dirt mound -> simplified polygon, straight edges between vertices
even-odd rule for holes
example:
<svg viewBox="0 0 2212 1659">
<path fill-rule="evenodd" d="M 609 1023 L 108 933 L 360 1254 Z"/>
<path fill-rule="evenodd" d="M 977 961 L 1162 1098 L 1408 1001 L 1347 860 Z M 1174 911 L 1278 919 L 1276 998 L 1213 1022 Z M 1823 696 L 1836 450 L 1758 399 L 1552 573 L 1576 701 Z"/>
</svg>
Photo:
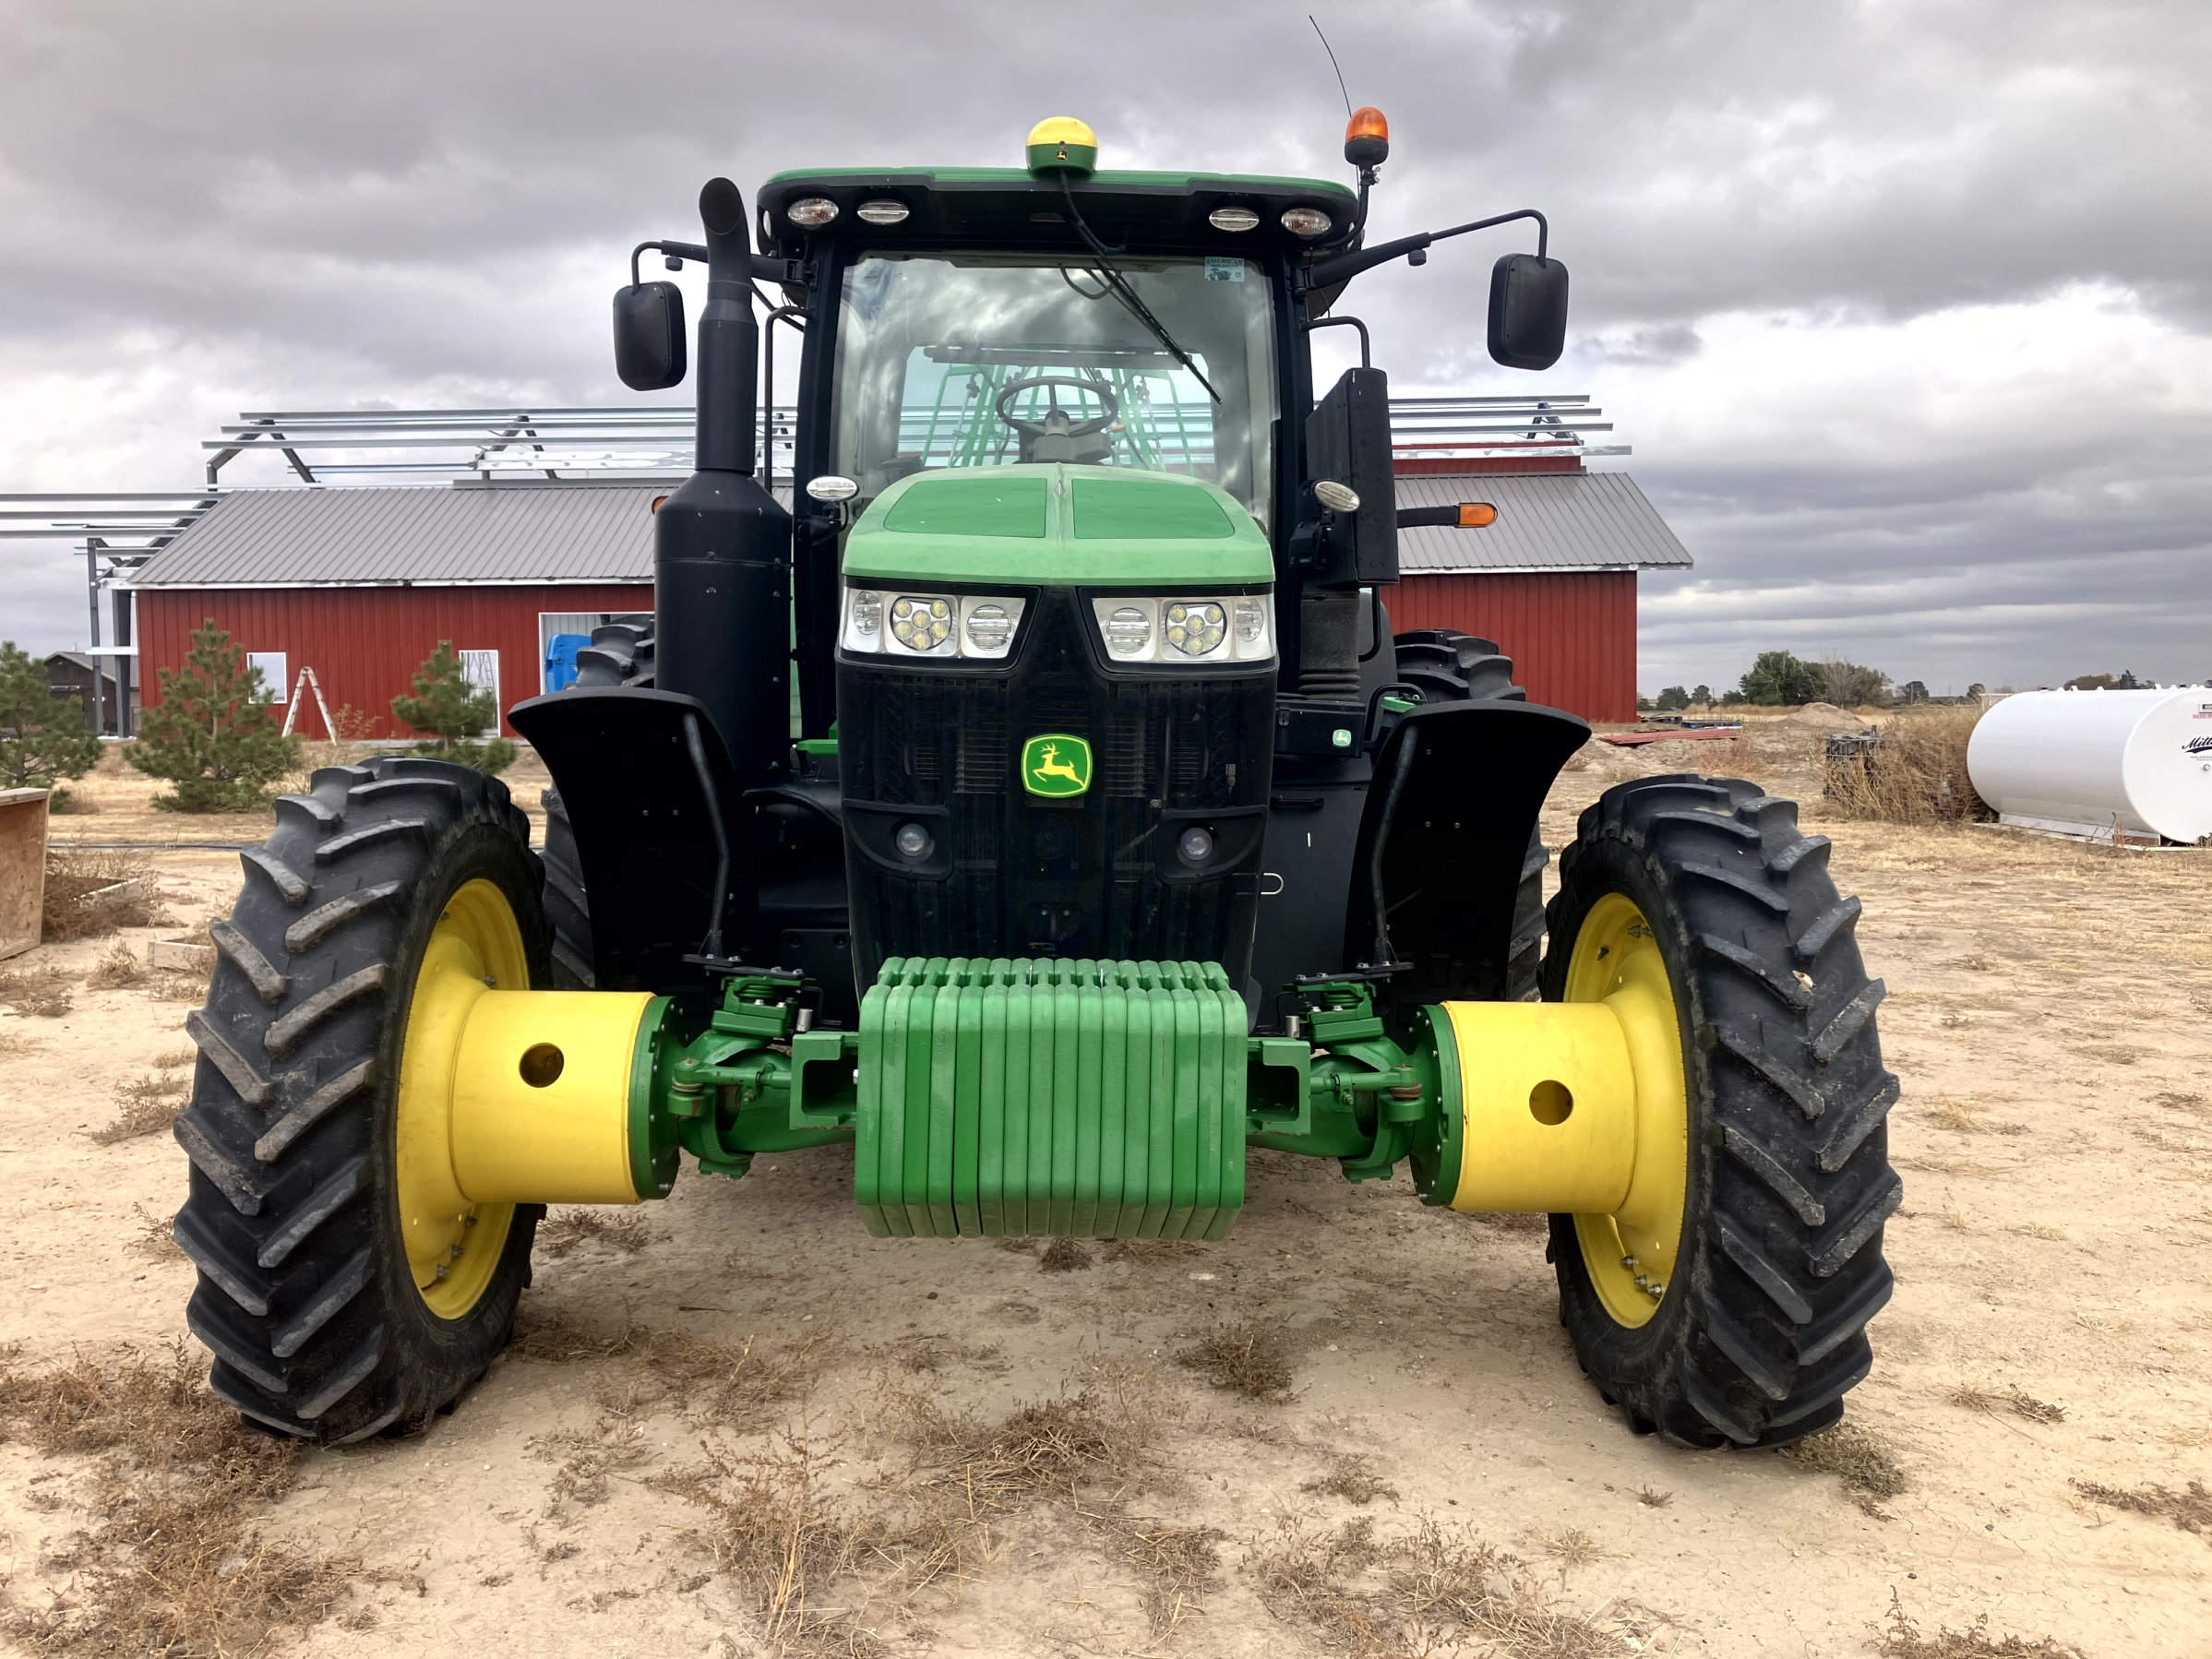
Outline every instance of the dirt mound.
<svg viewBox="0 0 2212 1659">
<path fill-rule="evenodd" d="M 1818 701 L 1808 704 L 1786 719 L 1799 725 L 1833 731 L 1860 731 L 1868 729 L 1872 722 L 1831 703 Z"/>
</svg>

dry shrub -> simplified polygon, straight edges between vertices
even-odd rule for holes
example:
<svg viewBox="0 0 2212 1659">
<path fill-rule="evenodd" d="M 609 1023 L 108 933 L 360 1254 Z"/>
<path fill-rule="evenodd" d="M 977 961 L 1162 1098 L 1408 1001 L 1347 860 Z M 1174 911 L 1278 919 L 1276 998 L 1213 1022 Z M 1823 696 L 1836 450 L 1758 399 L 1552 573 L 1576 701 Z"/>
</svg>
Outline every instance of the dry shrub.
<svg viewBox="0 0 2212 1659">
<path fill-rule="evenodd" d="M 2212 1538 L 2212 1493 L 2200 1481 L 2191 1480 L 2185 1491 L 2174 1491 L 2161 1486 L 2146 1485 L 2131 1492 L 2098 1483 L 2074 1481 L 2074 1489 L 2083 1497 L 2104 1506 L 2150 1516 L 2170 1519 L 2180 1530 Z"/>
<path fill-rule="evenodd" d="M 310 1627 L 329 1616 L 359 1571 L 358 1562 L 272 1541 L 251 1523 L 256 1510 L 293 1487 L 303 1453 L 300 1444 L 248 1429 L 202 1386 L 203 1361 L 181 1339 L 164 1355 L 150 1358 L 127 1348 L 105 1361 L 81 1354 L 68 1364 L 34 1375 L 0 1359 L 0 1438 L 13 1438 L 48 1456 L 75 1454 L 93 1459 L 78 1492 L 91 1522 L 48 1562 L 71 1573 L 68 1587 L 42 1609 L 11 1599 L 0 1605 L 0 1626 L 33 1653 L 118 1659 L 144 1654 L 217 1655 L 260 1651 L 281 1629 Z"/>
<path fill-rule="evenodd" d="M 1293 1377 L 1293 1355 L 1280 1332 L 1271 1327 L 1247 1323 L 1231 1323 L 1207 1333 L 1176 1355 L 1178 1364 L 1202 1375 L 1216 1388 L 1273 1402 L 1286 1400 Z"/>
<path fill-rule="evenodd" d="M 1080 1240 L 1065 1237 L 1055 1237 L 1046 1246 L 1039 1259 L 1039 1270 L 1046 1272 L 1062 1272 L 1090 1269 L 1094 1264 L 1090 1251 Z"/>
<path fill-rule="evenodd" d="M 2020 1390 L 2011 1389 L 1990 1390 L 1972 1385 L 1963 1385 L 1953 1390 L 1947 1398 L 1952 1404 L 1985 1415 L 1994 1415 L 2005 1411 L 2024 1420 L 2042 1426 L 2051 1426 L 2064 1421 L 2067 1414 L 2063 1406 L 2041 1401 Z"/>
<path fill-rule="evenodd" d="M 139 984 L 145 979 L 148 971 L 137 953 L 127 944 L 118 941 L 102 953 L 84 977 L 87 989 L 98 990 L 126 988 Z"/>
<path fill-rule="evenodd" d="M 532 1438 L 526 1444 L 531 1454 L 557 1467 L 548 1488 L 548 1518 L 561 1524 L 572 1520 L 574 1510 L 605 1502 L 614 1478 L 643 1465 L 652 1455 L 645 1441 L 645 1426 L 640 1412 L 631 1402 L 616 1398 L 603 1401 L 604 1409 L 590 1429 L 552 1432 Z"/>
<path fill-rule="evenodd" d="M 1872 745 L 1824 761 L 1824 793 L 1846 816 L 1906 824 L 1943 824 L 1993 820 L 1995 814 L 1973 789 L 1967 767 L 1967 745 L 1981 710 L 1971 706 L 1947 706 L 1897 714 L 1883 723 Z"/>
<path fill-rule="evenodd" d="M 41 1045 L 35 1040 L 16 1032 L 0 1032 L 0 1056 L 18 1055 L 36 1051 Z"/>
<path fill-rule="evenodd" d="M 1339 1497 L 1357 1506 L 1364 1506 L 1382 1497 L 1396 1502 L 1400 1495 L 1396 1488 L 1350 1460 L 1339 1460 L 1326 1475 L 1303 1483 L 1300 1488 L 1302 1492 Z"/>
<path fill-rule="evenodd" d="M 132 854 L 108 852 L 53 852 L 48 854 L 43 904 L 42 937 L 48 942 L 62 942 L 114 932 L 119 928 L 153 925 L 159 913 L 161 901 L 152 863 Z M 138 884 L 133 892 L 97 898 L 102 891 L 131 881 Z"/>
<path fill-rule="evenodd" d="M 1298 1522 L 1286 1522 L 1273 1544 L 1256 1552 L 1249 1566 L 1262 1601 L 1278 1617 L 1296 1617 L 1309 1625 L 1328 1645 L 1369 1659 L 1463 1651 L 1472 1642 L 1505 1659 L 1608 1659 L 1639 1651 L 1645 1628 L 1632 1621 L 1623 1605 L 1614 1604 L 1603 1617 L 1588 1617 L 1562 1609 L 1519 1559 L 1481 1542 L 1466 1531 L 1426 1520 L 1413 1532 L 1390 1540 L 1378 1540 L 1371 1522 L 1362 1518 L 1331 1534 L 1311 1534 Z"/>
<path fill-rule="evenodd" d="M 643 1374 L 633 1398 L 637 1410 L 674 1398 L 693 1417 L 733 1427 L 759 1423 L 772 1410 L 803 1393 L 818 1374 L 827 1339 L 819 1336 L 776 1343 L 749 1337 L 738 1344 L 678 1331 L 660 1331 L 630 1320 L 614 1333 L 591 1330 L 564 1313 L 535 1317 L 518 1335 L 512 1351 L 521 1356 L 554 1364 L 617 1359 L 634 1362 Z"/>
<path fill-rule="evenodd" d="M 118 1086 L 114 1093 L 115 1116 L 110 1123 L 90 1133 L 94 1141 L 105 1145 L 169 1130 L 189 1101 L 189 1080 L 184 1078 L 150 1074 Z"/>
<path fill-rule="evenodd" d="M 651 1242 L 652 1234 L 643 1215 L 626 1210 L 609 1212 L 594 1208 L 564 1209 L 544 1220 L 536 1235 L 536 1249 L 551 1259 L 564 1259 L 585 1243 L 599 1243 L 621 1254 L 634 1254 Z"/>
<path fill-rule="evenodd" d="M 997 1424 L 946 1412 L 932 1400 L 912 1398 L 897 1402 L 922 1484 L 958 1490 L 974 1513 L 1008 1509 L 1041 1497 L 1072 1498 L 1088 1485 L 1123 1493 L 1143 1487 L 1155 1476 L 1150 1452 L 1163 1417 L 1144 1373 L 1102 1373 L 1103 1387 L 1090 1387 L 1045 1402 L 1024 1404 Z"/>
<path fill-rule="evenodd" d="M 1859 1506 L 1870 1515 L 1883 1517 L 1878 1500 L 1900 1495 L 1910 1485 L 1886 1448 L 1866 1430 L 1847 1422 L 1779 1449 L 1781 1455 L 1814 1470 L 1835 1474 Z"/>
<path fill-rule="evenodd" d="M 190 1045 L 164 1052 L 157 1056 L 153 1063 L 156 1068 L 161 1070 L 172 1070 L 194 1066 L 197 1058 L 197 1050 Z"/>
<path fill-rule="evenodd" d="M 1882 1630 L 1879 1653 L 1886 1659 L 2086 1659 L 2080 1649 L 2048 1638 L 2028 1639 L 2012 1635 L 1992 1638 L 1988 1632 L 1987 1615 L 1978 1617 L 1973 1626 L 1959 1630 L 1942 1626 L 1931 1635 L 1923 1635 L 1905 1612 L 1894 1589 L 1888 1625 Z"/>
<path fill-rule="evenodd" d="M 158 1261 L 183 1261 L 188 1259 L 174 1240 L 173 1219 L 149 1212 L 140 1204 L 133 1203 L 132 1211 L 138 1230 L 128 1241 L 126 1248 L 145 1259 Z"/>
<path fill-rule="evenodd" d="M 0 971 L 0 1003 L 27 1017 L 57 1018 L 69 1012 L 73 1005 L 72 984 L 55 968 Z"/>
</svg>

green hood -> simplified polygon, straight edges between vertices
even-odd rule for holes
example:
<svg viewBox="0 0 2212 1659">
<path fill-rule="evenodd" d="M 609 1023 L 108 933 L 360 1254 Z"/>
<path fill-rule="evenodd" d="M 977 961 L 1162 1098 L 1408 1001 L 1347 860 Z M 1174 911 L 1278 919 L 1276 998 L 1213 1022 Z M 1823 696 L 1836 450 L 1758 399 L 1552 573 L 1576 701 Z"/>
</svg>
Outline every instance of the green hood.
<svg viewBox="0 0 2212 1659">
<path fill-rule="evenodd" d="M 1184 475 L 1115 468 L 1046 463 L 928 471 L 898 481 L 871 504 L 847 537 L 843 569 L 853 580 L 1141 588 L 1190 584 L 1233 586 L 1272 583 L 1274 575 L 1269 543 L 1245 507 L 1220 488 Z"/>
</svg>

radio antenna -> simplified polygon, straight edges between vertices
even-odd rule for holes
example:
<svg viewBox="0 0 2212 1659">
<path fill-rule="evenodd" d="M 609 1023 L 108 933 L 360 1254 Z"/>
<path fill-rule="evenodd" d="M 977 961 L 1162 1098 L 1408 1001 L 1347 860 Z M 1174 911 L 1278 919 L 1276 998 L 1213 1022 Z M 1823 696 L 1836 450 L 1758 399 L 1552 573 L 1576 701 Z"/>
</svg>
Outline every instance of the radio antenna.
<svg viewBox="0 0 2212 1659">
<path fill-rule="evenodd" d="M 1325 35 L 1313 14 L 1309 14 L 1309 19 L 1328 55 L 1338 80 L 1348 120 L 1353 113 L 1342 72 Z"/>
</svg>

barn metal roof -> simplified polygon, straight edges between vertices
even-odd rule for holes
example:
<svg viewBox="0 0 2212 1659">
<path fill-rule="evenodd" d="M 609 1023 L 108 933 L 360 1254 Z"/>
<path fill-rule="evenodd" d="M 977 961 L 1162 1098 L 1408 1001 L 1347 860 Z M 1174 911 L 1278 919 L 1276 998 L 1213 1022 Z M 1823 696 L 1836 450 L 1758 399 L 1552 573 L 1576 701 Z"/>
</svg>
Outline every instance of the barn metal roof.
<svg viewBox="0 0 2212 1659">
<path fill-rule="evenodd" d="M 1484 529 L 1421 528 L 1400 531 L 1399 565 L 1404 575 L 1513 571 L 1630 569 L 1691 567 L 1692 558 L 1630 476 L 1622 472 L 1401 476 L 1396 483 L 1400 507 L 1430 507 L 1485 500 L 1498 507 L 1497 521 Z"/>
<path fill-rule="evenodd" d="M 650 582 L 652 573 L 652 501 L 674 483 L 627 482 L 464 482 L 440 486 L 318 486 L 233 490 L 154 556 L 131 580 L 137 588 L 283 587 Z M 1467 500 L 1490 500 L 1500 508 L 1497 523 L 1483 530 L 1420 528 L 1400 532 L 1400 566 L 1407 574 L 1642 568 L 1689 566 L 1692 558 L 1627 474 L 1621 473 L 1400 477 L 1396 492 L 1400 506 L 1435 506 Z M 791 492 L 781 486 L 775 494 L 788 507 Z"/>
</svg>

